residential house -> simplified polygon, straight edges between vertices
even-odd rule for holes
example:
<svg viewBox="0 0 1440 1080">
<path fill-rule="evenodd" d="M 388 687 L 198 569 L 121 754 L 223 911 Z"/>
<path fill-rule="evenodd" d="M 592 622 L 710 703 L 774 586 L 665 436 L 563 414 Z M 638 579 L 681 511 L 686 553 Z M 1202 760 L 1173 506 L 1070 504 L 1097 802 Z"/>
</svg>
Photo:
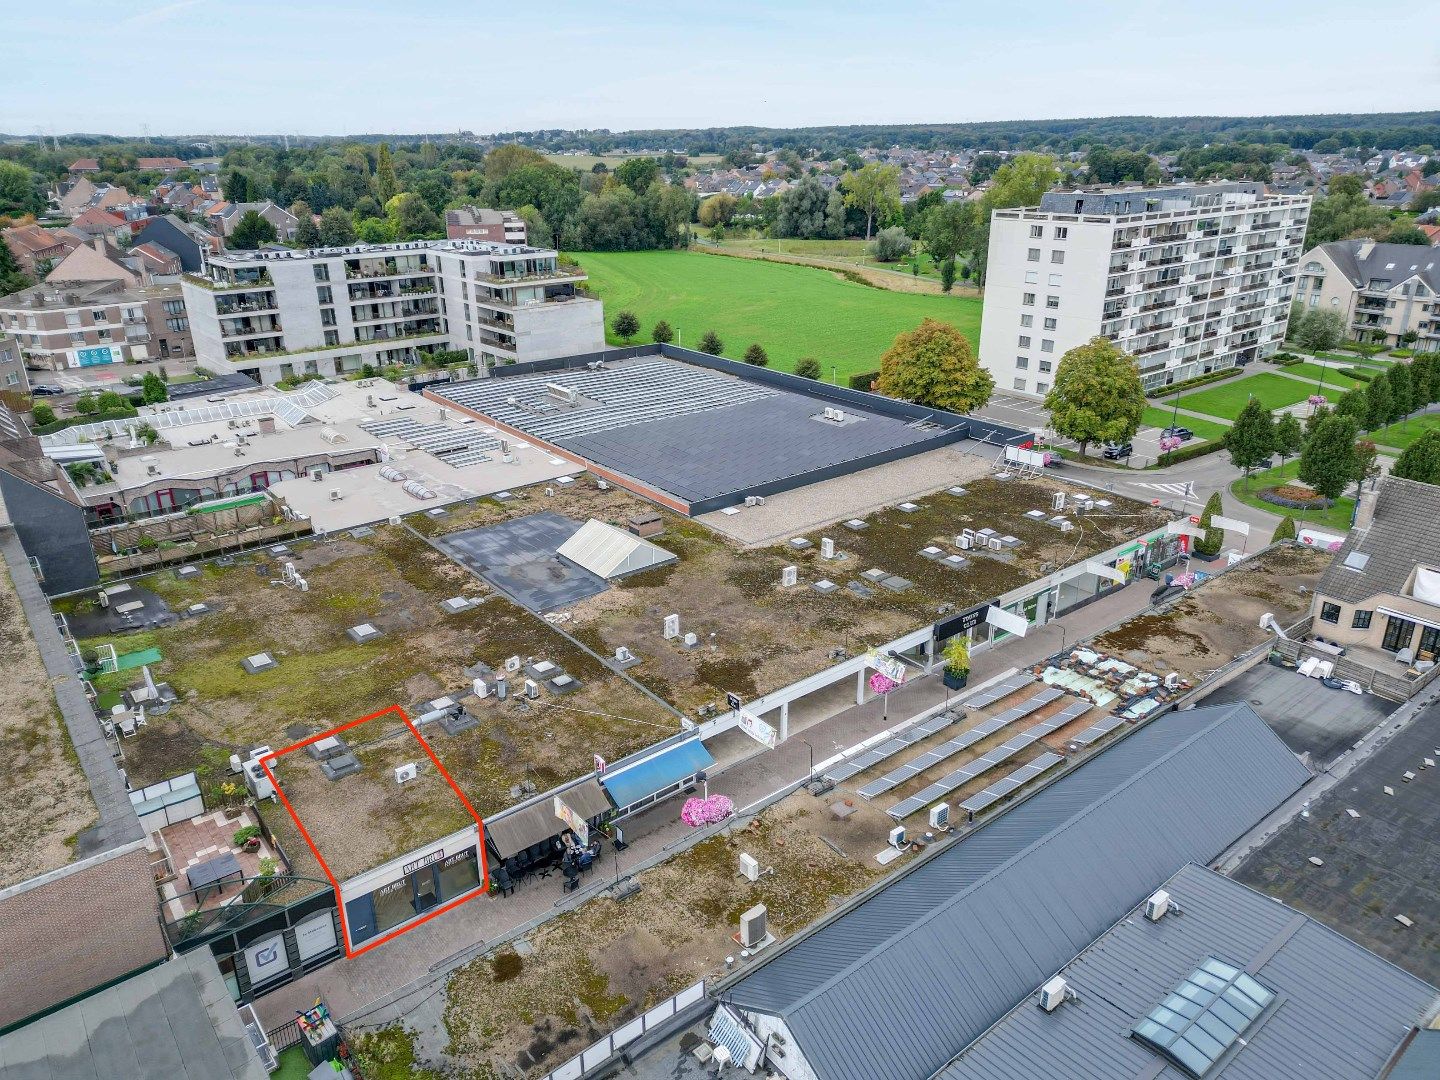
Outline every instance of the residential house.
<svg viewBox="0 0 1440 1080">
<path fill-rule="evenodd" d="M 1432 224 L 1417 224 L 1417 228 L 1427 237 L 1431 246 L 1435 246 L 1440 245 L 1440 225 Z"/>
<path fill-rule="evenodd" d="M 295 215 L 267 200 L 262 202 L 233 203 L 223 202 L 204 213 L 213 231 L 223 237 L 229 237 L 245 214 L 253 210 L 274 226 L 278 240 L 284 242 L 293 240 L 299 223 Z"/>
<path fill-rule="evenodd" d="M 3 240 L 10 249 L 22 271 L 34 278 L 44 277 L 57 261 L 65 257 L 76 245 L 74 238 L 67 232 L 47 229 L 35 224 L 29 224 L 3 230 Z"/>
<path fill-rule="evenodd" d="M 0 330 L 9 331 L 19 342 L 29 367 L 55 371 L 124 362 L 193 355 L 193 347 L 181 288 L 176 285 L 128 287 L 119 279 L 99 281 L 71 281 L 55 279 L 0 298 Z"/>
<path fill-rule="evenodd" d="M 187 168 L 186 163 L 180 159 L 173 157 L 139 157 L 136 162 L 136 168 L 141 171 L 160 171 L 168 173 Z"/>
<path fill-rule="evenodd" d="M 98 173 L 101 169 L 97 158 L 80 158 L 75 161 L 69 166 L 67 171 L 72 175 L 80 175 L 88 173 Z"/>
<path fill-rule="evenodd" d="M 29 393 L 30 383 L 24 362 L 21 346 L 15 337 L 4 331 L 0 331 L 0 391 L 10 391 L 20 393 Z"/>
<path fill-rule="evenodd" d="M 95 236 L 87 243 L 77 247 L 54 267 L 50 276 L 61 282 L 94 282 L 117 281 L 127 288 L 134 288 L 148 283 L 143 267 L 130 264 L 136 261 L 123 255 L 120 249 L 109 243 L 104 237 Z"/>
<path fill-rule="evenodd" d="M 526 245 L 527 230 L 525 220 L 512 211 L 482 208 L 468 206 L 463 208 L 445 211 L 445 222 L 448 239 L 468 239 Z"/>
<path fill-rule="evenodd" d="M 174 215 L 162 215 L 147 218 L 132 224 L 132 242 L 139 246 L 156 244 L 173 253 L 178 257 L 185 272 L 198 273 L 203 270 L 203 254 L 208 251 L 218 250 L 219 240 L 199 226 Z"/>
<path fill-rule="evenodd" d="M 82 211 L 71 220 L 69 228 L 82 233 L 89 237 L 102 237 L 112 239 L 123 231 L 128 235 L 127 220 L 123 214 L 95 206 L 91 206 Z"/>
<path fill-rule="evenodd" d="M 1335 311 L 1343 316 L 1347 335 L 1363 341 L 1396 345 L 1412 334 L 1417 335 L 1412 346 L 1420 351 L 1440 350 L 1440 256 L 1433 248 L 1416 245 L 1381 243 L 1371 240 L 1344 240 L 1318 246 L 1300 259 L 1295 299 L 1306 307 Z"/>
<path fill-rule="evenodd" d="M 147 281 L 154 282 L 162 278 L 178 281 L 178 277 L 183 271 L 183 264 L 178 254 L 156 242 L 149 242 L 133 246 L 128 253 L 132 259 L 139 260 Z"/>
</svg>

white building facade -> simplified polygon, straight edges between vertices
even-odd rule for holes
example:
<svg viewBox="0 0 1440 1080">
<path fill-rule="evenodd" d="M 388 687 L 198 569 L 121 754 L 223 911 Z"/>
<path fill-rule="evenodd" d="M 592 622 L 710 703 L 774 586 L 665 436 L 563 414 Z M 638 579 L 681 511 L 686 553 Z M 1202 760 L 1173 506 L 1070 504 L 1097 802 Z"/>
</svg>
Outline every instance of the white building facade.
<svg viewBox="0 0 1440 1080">
<path fill-rule="evenodd" d="M 445 240 L 295 251 L 228 252 L 208 257 L 205 275 L 185 275 L 182 282 L 199 364 L 217 372 L 241 372 L 265 384 L 307 375 L 342 376 L 370 367 L 418 363 L 427 353 L 465 349 L 482 374 L 493 366 L 588 352 L 605 347 L 602 303 L 576 292 L 586 276 L 579 268 L 559 265 L 556 251 L 475 241 Z"/>
<path fill-rule="evenodd" d="M 1262 184 L 1236 182 L 1156 188 L 1117 188 L 1046 193 L 1038 207 L 996 210 L 992 218 L 979 358 L 1002 392 L 1042 398 L 1053 386 L 1055 370 L 1065 351 L 1103 335 L 1136 358 L 1147 390 L 1269 356 L 1282 344 L 1309 212 L 1309 196 L 1266 195 Z"/>
<path fill-rule="evenodd" d="M 1440 351 L 1440 251 L 1434 248 L 1355 239 L 1323 244 L 1306 253 L 1301 263 L 1296 298 L 1304 307 L 1337 312 L 1344 319 L 1346 338 L 1392 346 L 1405 345 L 1424 352 Z"/>
</svg>

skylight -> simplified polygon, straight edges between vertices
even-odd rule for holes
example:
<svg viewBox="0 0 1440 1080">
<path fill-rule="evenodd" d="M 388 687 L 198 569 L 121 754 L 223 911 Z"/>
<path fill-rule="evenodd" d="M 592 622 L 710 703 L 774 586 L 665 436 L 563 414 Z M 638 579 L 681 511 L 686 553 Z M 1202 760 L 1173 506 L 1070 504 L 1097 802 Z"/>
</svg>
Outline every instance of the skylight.
<svg viewBox="0 0 1440 1080">
<path fill-rule="evenodd" d="M 1171 1061 L 1193 1078 L 1203 1077 L 1275 999 L 1275 994 L 1238 968 L 1211 956 L 1132 1029 L 1132 1036 Z"/>
<path fill-rule="evenodd" d="M 1370 558 L 1368 554 L 1357 551 L 1351 551 L 1344 559 L 1343 565 L 1348 568 L 1359 571 L 1363 571 L 1366 567 Z"/>
</svg>

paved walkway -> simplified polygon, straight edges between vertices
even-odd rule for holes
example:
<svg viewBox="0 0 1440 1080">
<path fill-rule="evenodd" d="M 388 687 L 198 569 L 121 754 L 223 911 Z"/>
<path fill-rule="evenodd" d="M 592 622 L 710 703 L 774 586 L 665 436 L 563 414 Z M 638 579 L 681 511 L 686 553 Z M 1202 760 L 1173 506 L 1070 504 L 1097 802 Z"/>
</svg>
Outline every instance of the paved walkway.
<svg viewBox="0 0 1440 1080">
<path fill-rule="evenodd" d="M 337 961 L 259 999 L 254 1005 L 267 1029 L 275 1028 L 323 996 L 338 1016 L 369 1027 L 403 1017 L 436 1052 L 443 1048 L 443 979 L 451 970 L 595 896 L 618 876 L 636 872 L 673 855 L 703 835 L 678 822 L 679 800 L 672 800 L 626 824 L 629 848 L 621 854 L 607 849 L 583 891 L 565 896 L 559 876 L 529 883 L 508 897 L 482 896 L 436 918 L 354 959 Z M 886 721 L 878 700 L 851 707 L 806 727 L 772 752 L 759 749 L 711 774 L 710 790 L 730 796 L 739 808 L 753 809 L 785 796 L 808 777 L 812 759 L 819 762 L 883 730 L 942 705 L 949 695 L 938 675 L 915 677 L 890 696 Z M 971 682 L 977 684 L 1011 668 L 1025 667 L 1146 608 L 1155 583 L 1143 579 L 993 650 L 978 652 L 973 659 Z"/>
</svg>

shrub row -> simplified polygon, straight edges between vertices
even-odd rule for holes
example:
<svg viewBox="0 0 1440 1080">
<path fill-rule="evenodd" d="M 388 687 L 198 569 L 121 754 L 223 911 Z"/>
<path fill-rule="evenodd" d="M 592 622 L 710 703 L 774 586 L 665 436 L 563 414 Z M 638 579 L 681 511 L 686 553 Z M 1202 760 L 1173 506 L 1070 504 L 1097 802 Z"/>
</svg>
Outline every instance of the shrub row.
<svg viewBox="0 0 1440 1080">
<path fill-rule="evenodd" d="M 1324 497 L 1318 497 L 1314 499 L 1295 499 L 1276 494 L 1273 490 L 1268 489 L 1257 492 L 1257 498 L 1271 504 L 1288 508 L 1305 510 L 1330 508 L 1335 505 L 1335 501 Z"/>
<path fill-rule="evenodd" d="M 107 421 L 131 419 L 137 417 L 137 411 L 132 407 L 123 409 L 102 411 L 86 415 L 79 415 L 57 420 L 51 424 L 33 426 L 32 434 L 39 437 L 74 426 Z"/>
<path fill-rule="evenodd" d="M 1304 358 L 1295 354 L 1287 352 L 1277 352 L 1268 358 L 1268 362 L 1280 366 L 1292 366 L 1304 362 Z"/>
<path fill-rule="evenodd" d="M 1244 369 L 1236 367 L 1207 373 L 1162 387 L 1156 389 L 1152 395 L 1156 397 L 1165 396 L 1183 392 L 1196 387 L 1245 374 Z"/>
<path fill-rule="evenodd" d="M 1339 373 L 1360 382 L 1367 383 L 1372 380 L 1376 372 L 1351 367 L 1340 369 Z"/>
<path fill-rule="evenodd" d="M 1218 440 L 1214 440 L 1181 447 L 1166 454 L 1162 454 L 1158 462 L 1160 466 L 1165 467 L 1220 451 L 1224 449 L 1224 443 Z"/>
<path fill-rule="evenodd" d="M 1340 346 L 1343 350 L 1367 356 L 1373 356 L 1385 351 L 1388 347 L 1383 344 L 1363 343 L 1356 341 L 1347 340 Z"/>
<path fill-rule="evenodd" d="M 880 378 L 880 371 L 874 371 L 858 373 L 850 376 L 848 380 L 849 388 L 870 393 L 873 383 Z"/>
</svg>

